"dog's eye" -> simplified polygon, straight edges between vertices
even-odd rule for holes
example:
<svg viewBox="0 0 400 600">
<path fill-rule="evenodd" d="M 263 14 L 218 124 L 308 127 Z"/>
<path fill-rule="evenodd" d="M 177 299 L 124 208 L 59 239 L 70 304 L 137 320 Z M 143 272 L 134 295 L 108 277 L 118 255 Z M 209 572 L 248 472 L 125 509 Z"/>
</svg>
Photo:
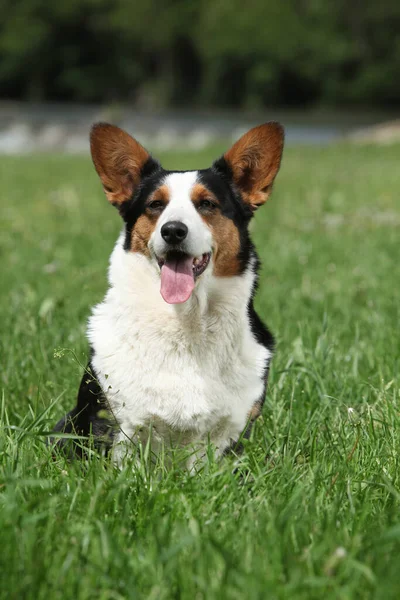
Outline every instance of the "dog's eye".
<svg viewBox="0 0 400 600">
<path fill-rule="evenodd" d="M 209 199 L 207 199 L 205 198 L 200 201 L 198 205 L 199 210 L 209 211 L 213 210 L 216 206 L 214 202 Z"/>
<path fill-rule="evenodd" d="M 160 200 L 154 200 L 149 203 L 148 203 L 147 207 L 151 210 L 155 212 L 160 212 L 163 210 L 164 206 L 164 202 Z"/>
</svg>

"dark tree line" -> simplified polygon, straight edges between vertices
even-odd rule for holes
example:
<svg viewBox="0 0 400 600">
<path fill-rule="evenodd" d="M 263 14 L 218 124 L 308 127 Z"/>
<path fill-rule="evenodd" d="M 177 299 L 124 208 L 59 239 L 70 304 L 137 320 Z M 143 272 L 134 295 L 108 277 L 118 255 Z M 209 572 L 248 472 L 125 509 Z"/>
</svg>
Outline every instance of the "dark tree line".
<svg viewBox="0 0 400 600">
<path fill-rule="evenodd" d="M 0 96 L 5 98 L 94 101 L 126 100 L 149 106 L 222 106 L 256 108 L 265 105 L 305 105 L 309 104 L 393 106 L 400 103 L 400 0 L 394 0 L 246 0 L 0 0 Z"/>
</svg>

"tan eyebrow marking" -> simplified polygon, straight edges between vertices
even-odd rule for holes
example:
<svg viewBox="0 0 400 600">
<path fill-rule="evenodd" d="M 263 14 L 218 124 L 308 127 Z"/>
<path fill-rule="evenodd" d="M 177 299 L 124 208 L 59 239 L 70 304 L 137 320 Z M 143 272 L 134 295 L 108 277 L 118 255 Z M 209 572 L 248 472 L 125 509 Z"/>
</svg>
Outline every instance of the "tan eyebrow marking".
<svg viewBox="0 0 400 600">
<path fill-rule="evenodd" d="M 219 205 L 219 201 L 215 195 L 203 185 L 197 182 L 192 188 L 191 193 L 191 200 L 195 206 L 202 200 L 206 199 L 210 199 L 212 201 L 217 205 Z"/>
<path fill-rule="evenodd" d="M 146 201 L 146 205 L 152 201 L 156 200 L 160 200 L 165 202 L 166 205 L 169 202 L 170 198 L 169 187 L 165 184 L 163 184 L 155 190 L 151 194 Z"/>
</svg>

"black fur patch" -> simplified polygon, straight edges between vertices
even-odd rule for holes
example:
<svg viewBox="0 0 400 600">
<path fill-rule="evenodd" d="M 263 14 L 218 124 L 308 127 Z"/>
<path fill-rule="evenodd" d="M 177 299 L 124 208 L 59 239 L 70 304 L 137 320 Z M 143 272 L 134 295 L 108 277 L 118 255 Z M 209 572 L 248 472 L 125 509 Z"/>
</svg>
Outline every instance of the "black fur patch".
<svg viewBox="0 0 400 600">
<path fill-rule="evenodd" d="M 93 436 L 95 446 L 99 449 L 107 452 L 111 447 L 114 435 L 116 425 L 109 411 L 107 402 L 103 392 L 98 382 L 90 361 L 81 380 L 78 394 L 76 407 L 61 419 L 54 428 L 54 432 L 73 434 L 87 438 Z M 56 446 L 66 450 L 67 454 L 81 456 L 83 455 L 83 447 L 85 444 L 85 440 L 74 440 L 70 438 L 59 438 L 56 442 Z"/>
</svg>

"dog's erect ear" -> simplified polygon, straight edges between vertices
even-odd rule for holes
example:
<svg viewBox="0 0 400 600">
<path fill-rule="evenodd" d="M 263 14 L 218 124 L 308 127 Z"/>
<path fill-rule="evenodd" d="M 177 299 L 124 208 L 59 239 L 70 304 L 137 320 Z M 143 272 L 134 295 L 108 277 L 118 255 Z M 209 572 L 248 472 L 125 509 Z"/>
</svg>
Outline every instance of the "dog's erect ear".
<svg viewBox="0 0 400 600">
<path fill-rule="evenodd" d="M 155 167 L 159 165 L 150 156 L 148 152 L 132 137 L 124 131 L 116 126 L 104 123 L 97 123 L 92 128 L 90 136 L 91 155 L 96 170 L 102 182 L 107 199 L 114 205 L 121 208 L 123 203 L 131 198 L 140 181 L 143 167 L 149 161 L 153 162 Z"/>
<path fill-rule="evenodd" d="M 284 129 L 278 122 L 270 122 L 251 129 L 245 134 L 223 155 L 231 170 L 234 182 L 240 190 L 244 201 L 254 210 L 266 202 L 271 192 L 272 185 L 280 167 L 284 141 Z"/>
</svg>

